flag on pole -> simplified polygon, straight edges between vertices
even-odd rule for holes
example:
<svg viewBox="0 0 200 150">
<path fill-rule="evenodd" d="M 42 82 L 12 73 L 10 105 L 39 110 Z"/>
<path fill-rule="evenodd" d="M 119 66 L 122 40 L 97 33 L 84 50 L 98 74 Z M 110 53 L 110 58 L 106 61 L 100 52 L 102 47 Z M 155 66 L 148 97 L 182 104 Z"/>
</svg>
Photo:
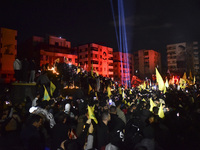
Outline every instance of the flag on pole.
<svg viewBox="0 0 200 150">
<path fill-rule="evenodd" d="M 80 68 L 80 62 L 77 68 L 77 75 L 79 73 L 81 69 Z"/>
<path fill-rule="evenodd" d="M 93 119 L 97 125 L 98 122 L 96 118 L 94 113 L 94 109 L 95 105 L 93 107 L 89 106 L 88 107 L 88 113 L 89 119 Z"/>
<path fill-rule="evenodd" d="M 162 102 L 159 108 L 158 114 L 160 118 L 164 118 L 165 117 L 162 105 Z"/>
<path fill-rule="evenodd" d="M 186 87 L 186 80 L 182 78 L 181 77 L 179 81 L 180 87 L 181 89 L 185 89 Z"/>
<path fill-rule="evenodd" d="M 146 102 L 146 101 L 143 97 L 142 101 Z"/>
<path fill-rule="evenodd" d="M 89 83 L 89 88 L 88 93 L 89 95 L 92 90 L 92 88 L 90 84 Z"/>
<path fill-rule="evenodd" d="M 146 84 L 144 80 L 144 83 L 140 85 L 143 90 L 147 89 L 146 88 Z"/>
<path fill-rule="evenodd" d="M 186 80 L 187 79 L 186 72 L 184 72 L 182 79 Z"/>
<path fill-rule="evenodd" d="M 108 86 L 107 89 L 107 91 L 109 99 L 110 99 L 111 94 L 112 95 L 110 86 Z"/>
<path fill-rule="evenodd" d="M 157 106 L 156 105 L 153 101 L 151 97 L 150 99 L 150 109 L 149 109 L 152 113 L 153 111 L 153 107 Z"/>
<path fill-rule="evenodd" d="M 160 91 L 166 90 L 164 89 L 166 88 L 163 80 L 160 74 L 157 69 L 156 67 L 156 80 L 158 84 L 159 88 Z"/>
<path fill-rule="evenodd" d="M 98 100 L 98 97 L 97 92 L 95 92 L 96 100 Z"/>
<path fill-rule="evenodd" d="M 77 75 L 80 71 L 80 68 L 78 66 L 77 71 Z"/>
<path fill-rule="evenodd" d="M 53 94 L 56 88 L 56 87 L 50 80 L 50 93 L 52 97 L 53 95 Z"/>
<path fill-rule="evenodd" d="M 129 89 L 129 94 L 132 95 L 132 91 L 133 90 Z"/>
<path fill-rule="evenodd" d="M 122 98 L 124 101 L 125 95 L 124 90 L 122 90 Z"/>
<path fill-rule="evenodd" d="M 165 87 L 168 88 L 169 88 L 169 83 L 167 78 L 165 82 Z"/>
<path fill-rule="evenodd" d="M 120 95 L 121 93 L 122 95 L 122 90 L 120 86 L 118 89 Z"/>
<path fill-rule="evenodd" d="M 50 97 L 47 90 L 45 86 L 43 84 L 44 90 L 44 95 L 43 100 L 45 100 L 49 101 L 50 99 Z"/>
</svg>

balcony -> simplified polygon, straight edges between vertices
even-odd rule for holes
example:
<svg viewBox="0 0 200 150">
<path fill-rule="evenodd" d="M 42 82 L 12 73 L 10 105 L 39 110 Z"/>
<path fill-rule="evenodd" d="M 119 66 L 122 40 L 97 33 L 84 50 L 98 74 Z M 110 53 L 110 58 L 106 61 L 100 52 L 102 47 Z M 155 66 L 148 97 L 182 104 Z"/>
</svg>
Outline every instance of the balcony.
<svg viewBox="0 0 200 150">
<path fill-rule="evenodd" d="M 113 69 L 113 66 L 110 66 L 107 68 L 112 69 Z"/>
<path fill-rule="evenodd" d="M 113 75 L 113 72 L 109 72 L 109 75 Z"/>
</svg>

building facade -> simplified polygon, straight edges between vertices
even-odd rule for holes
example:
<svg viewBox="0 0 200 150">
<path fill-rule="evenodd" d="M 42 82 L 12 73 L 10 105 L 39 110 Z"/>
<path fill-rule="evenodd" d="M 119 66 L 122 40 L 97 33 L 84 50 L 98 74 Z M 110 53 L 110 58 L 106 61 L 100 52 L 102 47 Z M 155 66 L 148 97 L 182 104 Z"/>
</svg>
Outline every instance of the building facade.
<svg viewBox="0 0 200 150">
<path fill-rule="evenodd" d="M 134 71 L 133 60 L 133 54 L 128 54 L 120 52 L 114 52 L 113 55 L 113 65 L 114 79 L 115 81 L 119 81 L 124 85 L 128 83 L 131 79 L 133 75 Z"/>
<path fill-rule="evenodd" d="M 78 54 L 78 62 L 79 62 L 81 67 L 87 69 L 85 70 L 90 71 L 93 64 L 93 69 L 99 73 L 99 75 L 101 75 L 105 77 L 113 77 L 113 49 L 109 47 L 104 46 L 93 43 L 89 43 L 91 44 L 87 44 L 79 46 L 75 48 L 77 50 Z M 87 66 L 86 68 L 83 66 Z"/>
<path fill-rule="evenodd" d="M 7 83 L 13 80 L 14 80 L 14 74 L 13 63 L 17 54 L 17 31 L 15 30 L 4 28 L 0 28 L 0 77 L 2 82 L 6 82 Z"/>
<path fill-rule="evenodd" d="M 192 75 L 194 75 L 199 79 L 200 64 L 199 61 L 199 43 L 196 41 L 193 42 L 187 42 L 172 44 L 167 45 L 167 62 L 169 71 L 172 73 L 182 76 L 185 71 L 189 76 L 189 74 L 190 70 L 192 73 Z"/>
<path fill-rule="evenodd" d="M 146 77 L 150 79 L 151 79 L 153 74 L 155 74 L 155 67 L 158 68 L 159 71 L 161 71 L 161 57 L 160 53 L 157 52 L 153 50 L 140 50 L 136 52 L 134 52 L 134 75 L 135 75 L 141 79 L 145 79 Z"/>
<path fill-rule="evenodd" d="M 55 62 L 55 60 L 60 60 L 60 62 L 64 62 L 66 60 L 70 61 L 73 65 L 77 65 L 78 64 L 77 55 L 75 51 L 71 48 L 71 42 L 67 41 L 63 38 L 54 36 L 46 36 L 45 38 L 36 36 L 33 36 L 25 42 L 21 48 L 21 54 L 23 54 L 26 56 L 20 56 L 23 57 L 28 57 L 28 59 L 32 59 L 34 58 L 39 64 L 36 65 L 41 67 L 41 66 L 46 64 L 48 63 L 50 67 L 51 65 L 52 67 Z"/>
</svg>

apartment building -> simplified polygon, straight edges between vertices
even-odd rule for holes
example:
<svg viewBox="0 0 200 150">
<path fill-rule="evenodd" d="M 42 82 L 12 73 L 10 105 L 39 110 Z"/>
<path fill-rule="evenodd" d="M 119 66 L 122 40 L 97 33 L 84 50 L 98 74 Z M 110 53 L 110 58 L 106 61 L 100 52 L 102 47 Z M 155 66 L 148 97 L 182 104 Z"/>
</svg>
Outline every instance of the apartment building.
<svg viewBox="0 0 200 150">
<path fill-rule="evenodd" d="M 95 72 L 96 71 L 101 75 L 105 77 L 113 77 L 113 49 L 109 47 L 100 45 L 99 44 L 91 43 L 89 44 L 87 44 L 79 46 L 75 48 L 77 50 L 78 56 L 78 62 L 79 62 L 81 67 L 84 68 L 84 66 L 88 66 L 86 68 L 87 71 L 90 71 L 93 64 L 93 68 Z"/>
<path fill-rule="evenodd" d="M 155 67 L 158 68 L 159 71 L 161 71 L 161 57 L 160 53 L 159 53 L 154 50 L 140 50 L 136 52 L 134 52 L 134 75 L 138 76 L 141 79 L 145 79 L 146 77 L 151 79 L 153 74 L 155 74 Z"/>
<path fill-rule="evenodd" d="M 14 74 L 13 63 L 17 54 L 17 31 L 12 29 L 2 28 L 0 28 L 0 77 L 1 81 L 0 82 L 5 82 L 7 83 L 13 80 L 14 80 Z"/>
<path fill-rule="evenodd" d="M 198 79 L 199 77 L 200 66 L 199 59 L 199 42 L 196 41 L 192 42 L 186 42 L 171 44 L 167 45 L 167 62 L 169 71 L 172 73 L 182 76 L 184 72 L 188 72 L 186 73 L 189 74 L 190 70 L 194 76 L 195 75 Z"/>
<path fill-rule="evenodd" d="M 56 62 L 54 61 L 58 59 L 61 61 L 59 62 L 64 62 L 65 60 L 66 59 L 75 65 L 78 65 L 78 62 L 76 52 L 71 47 L 71 42 L 65 40 L 67 39 L 59 37 L 49 35 L 49 36 L 44 37 L 34 36 L 27 40 L 20 48 L 21 51 L 24 51 L 20 54 L 23 55 L 23 54 L 25 55 L 20 57 L 28 57 L 28 59 L 35 59 L 37 63 L 38 62 L 39 62 L 38 66 L 41 66 L 48 63 L 51 67 Z"/>
<path fill-rule="evenodd" d="M 131 81 L 131 79 L 134 74 L 133 58 L 133 54 L 118 52 L 114 52 L 113 55 L 113 65 L 114 79 L 115 81 L 119 81 L 124 85 Z"/>
</svg>

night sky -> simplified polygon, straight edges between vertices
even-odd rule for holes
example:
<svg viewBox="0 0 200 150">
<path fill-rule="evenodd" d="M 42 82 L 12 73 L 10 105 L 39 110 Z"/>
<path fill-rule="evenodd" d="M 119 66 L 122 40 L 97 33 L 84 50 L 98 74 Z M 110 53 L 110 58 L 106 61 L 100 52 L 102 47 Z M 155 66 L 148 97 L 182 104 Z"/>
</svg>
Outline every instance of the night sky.
<svg viewBox="0 0 200 150">
<path fill-rule="evenodd" d="M 24 41 L 28 38 L 34 35 L 39 36 L 51 35 L 58 36 L 65 38 L 72 43 L 73 46 L 94 42 L 103 45 L 111 47 L 116 51 L 117 49 L 117 43 L 112 14 L 110 0 L 5 0 L 4 2 L 0 1 L 0 27 L 4 27 L 18 30 L 18 44 Z M 124 7 L 126 24 L 128 48 L 130 52 L 131 52 L 141 49 L 153 49 L 161 53 L 165 60 L 166 54 L 166 45 L 180 42 L 200 40 L 200 0 L 124 0 Z M 116 0 L 114 0 L 115 17 L 117 21 L 117 10 Z"/>
</svg>

